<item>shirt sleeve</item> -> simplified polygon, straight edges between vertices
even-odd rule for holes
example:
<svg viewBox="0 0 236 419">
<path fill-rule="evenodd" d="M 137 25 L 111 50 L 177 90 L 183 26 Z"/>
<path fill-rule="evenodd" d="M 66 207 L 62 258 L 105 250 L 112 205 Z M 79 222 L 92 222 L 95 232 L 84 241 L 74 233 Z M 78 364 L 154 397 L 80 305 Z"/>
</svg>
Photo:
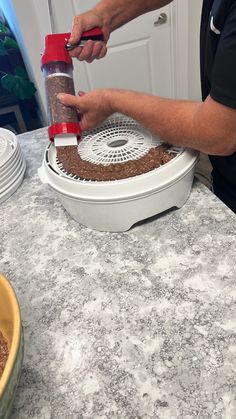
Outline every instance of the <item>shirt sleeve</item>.
<svg viewBox="0 0 236 419">
<path fill-rule="evenodd" d="M 211 87 L 210 96 L 216 101 L 222 104 L 236 109 L 236 3 L 235 0 L 231 6 L 222 31 L 220 35 L 220 38 L 218 46 L 212 71 Z"/>
</svg>

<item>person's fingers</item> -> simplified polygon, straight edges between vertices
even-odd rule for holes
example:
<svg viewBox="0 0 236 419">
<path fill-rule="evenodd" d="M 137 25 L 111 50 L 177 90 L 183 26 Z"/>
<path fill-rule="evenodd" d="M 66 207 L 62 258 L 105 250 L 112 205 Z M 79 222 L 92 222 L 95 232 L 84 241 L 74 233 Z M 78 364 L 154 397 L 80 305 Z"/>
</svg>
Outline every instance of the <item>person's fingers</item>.
<svg viewBox="0 0 236 419">
<path fill-rule="evenodd" d="M 69 43 L 74 44 L 78 42 L 81 37 L 81 36 L 84 31 L 88 31 L 94 27 L 98 27 L 102 28 L 102 20 L 100 16 L 95 13 L 91 10 L 91 11 L 81 14 L 83 15 L 78 15 L 74 17 L 72 27 L 70 39 L 69 38 Z M 105 41 L 109 38 L 108 30 L 105 30 L 105 34 L 104 35 Z"/>
<path fill-rule="evenodd" d="M 69 51 L 70 56 L 75 58 L 79 57 L 79 56 L 81 53 L 83 49 L 83 47 L 76 47 Z"/>
<path fill-rule="evenodd" d="M 102 58 L 106 55 L 107 51 L 107 47 L 105 46 L 103 42 L 97 41 L 99 42 L 90 41 L 86 41 L 90 43 L 87 47 L 87 44 L 83 47 L 74 48 L 74 49 L 70 51 L 70 56 L 76 58 L 80 61 L 86 61 L 89 63 L 96 59 L 98 59 Z M 94 43 L 92 45 L 91 42 L 92 42 Z"/>
<path fill-rule="evenodd" d="M 72 106 L 78 108 L 80 108 L 80 98 L 78 96 L 70 95 L 72 94 L 60 93 L 57 96 L 61 103 L 67 106 Z"/>
<path fill-rule="evenodd" d="M 83 30 L 79 16 L 75 16 L 73 20 L 73 25 L 72 27 L 70 39 L 67 41 L 71 44 L 76 44 L 79 40 L 81 37 Z"/>
<path fill-rule="evenodd" d="M 77 106 L 77 110 L 78 118 L 81 124 L 81 122 L 82 122 L 84 118 L 83 118 L 84 116 L 82 111 Z M 82 91 L 78 91 L 77 95 L 80 96 L 84 96 L 85 94 L 86 93 Z"/>
<path fill-rule="evenodd" d="M 83 47 L 76 47 L 69 52 L 71 57 L 76 57 L 80 61 L 86 61 L 90 63 L 95 59 L 102 58 L 106 55 L 107 50 L 106 45 L 110 35 L 108 25 L 104 25 L 101 17 L 96 13 L 92 11 L 74 17 L 72 26 L 70 39 L 68 41 L 70 44 L 75 45 L 80 41 L 83 31 L 88 31 L 93 28 L 98 26 L 102 30 L 104 38 L 104 42 L 99 41 L 95 42 L 91 40 L 88 40 Z"/>
<path fill-rule="evenodd" d="M 101 59 L 102 58 L 106 55 L 107 51 L 107 48 L 104 44 L 103 46 L 98 57 L 97 58 L 97 59 Z"/>
<path fill-rule="evenodd" d="M 94 43 L 92 52 L 90 56 L 86 61 L 89 63 L 91 63 L 94 59 L 98 58 L 100 54 L 102 49 L 103 49 L 104 44 L 100 42 L 95 42 L 97 43 Z"/>
<path fill-rule="evenodd" d="M 94 43 L 92 40 L 88 40 L 82 49 L 82 50 L 78 57 L 76 58 L 81 61 L 89 59 L 92 54 Z"/>
</svg>

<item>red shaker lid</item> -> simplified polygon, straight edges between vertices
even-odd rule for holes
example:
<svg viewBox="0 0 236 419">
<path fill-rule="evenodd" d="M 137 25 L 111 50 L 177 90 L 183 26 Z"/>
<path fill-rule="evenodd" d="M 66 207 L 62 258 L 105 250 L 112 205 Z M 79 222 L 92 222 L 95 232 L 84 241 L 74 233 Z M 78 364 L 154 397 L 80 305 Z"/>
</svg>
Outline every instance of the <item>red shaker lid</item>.
<svg viewBox="0 0 236 419">
<path fill-rule="evenodd" d="M 81 131 L 80 124 L 78 123 L 57 123 L 48 127 L 48 134 L 51 141 L 53 141 L 55 136 L 57 135 L 64 134 L 74 134 L 80 137 Z"/>
<path fill-rule="evenodd" d="M 43 55 L 41 61 L 41 68 L 46 64 L 50 62 L 54 62 L 59 61 L 67 63 L 72 65 L 72 60 L 68 52 L 65 47 L 70 37 L 70 33 L 63 33 L 61 34 L 51 34 L 46 36 L 45 39 L 45 47 Z"/>
</svg>

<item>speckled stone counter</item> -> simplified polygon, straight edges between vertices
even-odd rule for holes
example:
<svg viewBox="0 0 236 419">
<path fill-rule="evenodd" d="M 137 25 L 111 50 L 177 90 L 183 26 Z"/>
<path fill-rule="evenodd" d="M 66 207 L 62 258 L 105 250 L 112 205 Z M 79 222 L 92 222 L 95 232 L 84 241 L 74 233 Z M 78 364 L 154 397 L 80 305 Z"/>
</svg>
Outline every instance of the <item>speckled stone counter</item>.
<svg viewBox="0 0 236 419">
<path fill-rule="evenodd" d="M 90 230 L 72 220 L 67 214 L 51 190 L 40 182 L 37 174 L 47 142 L 46 129 L 19 136 L 21 146 L 27 161 L 26 177 L 21 187 L 0 209 L 0 270 L 14 285 L 21 307 L 25 340 L 25 352 L 23 370 L 14 405 L 12 419 L 40 418 L 45 419 L 124 419 L 181 419 L 231 419 L 236 418 L 236 270 L 235 241 L 236 217 L 205 186 L 195 182 L 190 198 L 182 209 L 168 212 L 138 225 L 124 233 L 104 233 Z"/>
</svg>

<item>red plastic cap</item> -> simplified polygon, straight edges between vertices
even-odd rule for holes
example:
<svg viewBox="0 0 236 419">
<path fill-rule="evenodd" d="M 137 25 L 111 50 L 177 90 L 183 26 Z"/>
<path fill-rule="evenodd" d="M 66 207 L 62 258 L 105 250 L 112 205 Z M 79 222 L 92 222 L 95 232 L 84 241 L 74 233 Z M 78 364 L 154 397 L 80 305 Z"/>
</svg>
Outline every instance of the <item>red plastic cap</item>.
<svg viewBox="0 0 236 419">
<path fill-rule="evenodd" d="M 79 123 L 58 123 L 53 125 L 48 128 L 48 134 L 51 141 L 53 141 L 55 137 L 55 136 L 63 134 L 73 134 L 78 136 L 79 138 L 81 133 L 81 128 Z"/>
<path fill-rule="evenodd" d="M 72 65 L 72 60 L 68 52 L 65 47 L 67 43 L 70 36 L 70 33 L 64 33 L 62 34 L 55 34 L 47 35 L 45 38 L 45 47 L 43 55 L 41 61 L 41 68 L 50 62 L 54 62 L 59 61 L 67 63 Z"/>
</svg>

